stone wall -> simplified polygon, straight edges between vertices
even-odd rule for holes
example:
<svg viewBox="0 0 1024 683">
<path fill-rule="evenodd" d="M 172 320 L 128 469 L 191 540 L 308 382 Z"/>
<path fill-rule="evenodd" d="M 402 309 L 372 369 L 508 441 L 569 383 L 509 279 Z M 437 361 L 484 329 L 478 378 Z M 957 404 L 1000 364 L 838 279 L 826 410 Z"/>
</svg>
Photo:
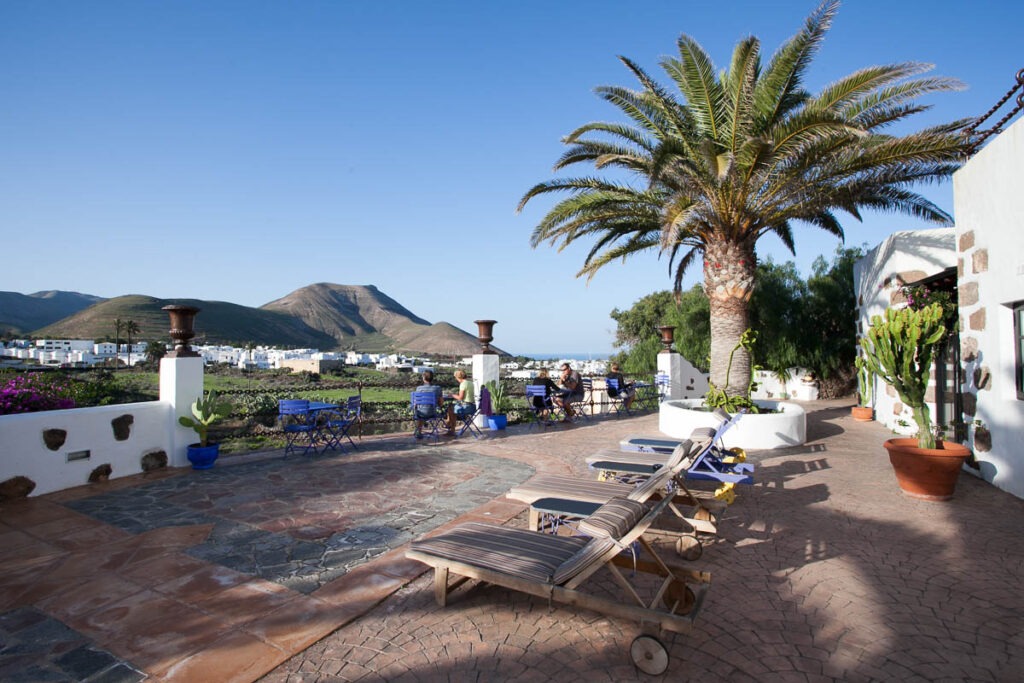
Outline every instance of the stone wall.
<svg viewBox="0 0 1024 683">
<path fill-rule="evenodd" d="M 1024 450 L 1020 446 L 1020 437 L 1024 429 L 1024 401 L 1018 399 L 1015 372 L 1018 361 L 1013 321 L 1013 305 L 1024 300 L 1024 119 L 1020 119 L 971 158 L 954 177 L 954 187 L 961 349 L 965 381 L 963 388 L 965 420 L 971 424 L 970 441 L 983 478 L 1019 497 L 1024 497 Z"/>
</svg>

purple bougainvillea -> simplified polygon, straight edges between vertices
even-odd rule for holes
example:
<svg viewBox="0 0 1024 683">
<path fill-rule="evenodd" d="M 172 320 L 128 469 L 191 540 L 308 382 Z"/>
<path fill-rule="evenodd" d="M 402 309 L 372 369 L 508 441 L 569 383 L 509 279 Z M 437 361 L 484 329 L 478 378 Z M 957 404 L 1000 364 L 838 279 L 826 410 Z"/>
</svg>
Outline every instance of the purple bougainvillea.
<svg viewBox="0 0 1024 683">
<path fill-rule="evenodd" d="M 71 388 L 66 379 L 62 377 L 51 377 L 40 374 L 17 375 L 0 385 L 0 415 L 72 408 L 76 407 L 75 401 L 71 398 Z"/>
</svg>

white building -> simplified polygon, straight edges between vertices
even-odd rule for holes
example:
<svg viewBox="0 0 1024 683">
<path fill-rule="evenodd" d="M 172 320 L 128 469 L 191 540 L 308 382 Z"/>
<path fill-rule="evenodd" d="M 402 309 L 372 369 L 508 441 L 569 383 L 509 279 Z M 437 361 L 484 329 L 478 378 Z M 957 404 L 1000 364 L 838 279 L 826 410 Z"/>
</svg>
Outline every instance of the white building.
<svg viewBox="0 0 1024 683">
<path fill-rule="evenodd" d="M 937 363 L 930 398 L 936 424 L 961 423 L 958 435 L 972 448 L 983 478 L 1019 497 L 1024 497 L 1024 450 L 1018 445 L 1024 428 L 1024 229 L 1024 119 L 1019 119 L 969 159 L 953 177 L 955 228 L 896 233 L 870 252 L 854 267 L 859 309 L 859 334 L 866 330 L 872 315 L 880 315 L 886 307 L 903 303 L 901 288 L 905 284 L 922 283 L 956 292 L 960 315 L 959 338 L 945 362 Z M 913 432 L 913 421 L 892 390 L 878 382 L 874 390 L 876 419 L 901 433 Z"/>
</svg>

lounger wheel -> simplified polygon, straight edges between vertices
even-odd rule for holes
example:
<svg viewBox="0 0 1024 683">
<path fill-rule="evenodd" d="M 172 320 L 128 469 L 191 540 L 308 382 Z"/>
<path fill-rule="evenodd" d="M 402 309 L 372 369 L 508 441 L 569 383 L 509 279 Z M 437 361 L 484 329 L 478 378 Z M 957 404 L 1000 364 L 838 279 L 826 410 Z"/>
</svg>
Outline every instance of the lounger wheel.
<svg viewBox="0 0 1024 683">
<path fill-rule="evenodd" d="M 630 655 L 636 667 L 646 674 L 657 676 L 662 674 L 667 670 L 669 662 L 667 648 L 654 636 L 642 635 L 633 640 L 630 649 Z"/>
<path fill-rule="evenodd" d="M 675 579 L 670 583 L 665 592 L 662 599 L 665 606 L 673 614 L 680 615 L 689 613 L 696 601 L 696 595 L 688 585 L 683 581 Z"/>
<path fill-rule="evenodd" d="M 715 498 L 731 505 L 735 500 L 734 483 L 730 482 L 724 484 L 715 491 L 714 496 Z"/>
<path fill-rule="evenodd" d="M 676 540 L 676 551 L 679 556 L 688 561 L 694 561 L 698 559 L 702 556 L 703 548 L 702 544 L 695 534 L 683 534 Z"/>
</svg>

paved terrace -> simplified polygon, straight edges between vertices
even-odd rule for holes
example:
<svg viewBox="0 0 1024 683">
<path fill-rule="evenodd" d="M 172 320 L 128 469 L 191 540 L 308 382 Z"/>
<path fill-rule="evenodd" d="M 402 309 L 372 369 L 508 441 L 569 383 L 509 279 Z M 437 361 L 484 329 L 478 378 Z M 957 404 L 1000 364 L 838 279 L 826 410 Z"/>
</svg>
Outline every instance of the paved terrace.
<svg viewBox="0 0 1024 683">
<path fill-rule="evenodd" d="M 403 557 L 405 543 L 419 534 L 469 519 L 523 524 L 523 508 L 500 494 L 536 471 L 587 474 L 582 457 L 631 433 L 655 433 L 656 415 L 531 431 L 518 427 L 489 440 L 413 444 L 409 438 L 365 439 L 356 455 L 223 462 L 208 472 L 177 471 L 144 475 L 0 506 L 0 681 L 455 681 L 642 680 L 626 653 L 639 628 L 635 622 L 559 606 L 493 586 L 472 585 L 455 592 L 445 609 L 435 606 L 429 572 Z M 924 503 L 900 495 L 880 443 L 889 435 L 880 425 L 852 421 L 847 401 L 809 403 L 808 445 L 783 451 L 752 452 L 758 484 L 742 489 L 695 567 L 713 572 L 712 588 L 693 633 L 663 635 L 672 661 L 664 680 L 737 681 L 899 680 L 1016 681 L 1024 679 L 1024 502 L 965 474 L 951 503 Z"/>
</svg>

